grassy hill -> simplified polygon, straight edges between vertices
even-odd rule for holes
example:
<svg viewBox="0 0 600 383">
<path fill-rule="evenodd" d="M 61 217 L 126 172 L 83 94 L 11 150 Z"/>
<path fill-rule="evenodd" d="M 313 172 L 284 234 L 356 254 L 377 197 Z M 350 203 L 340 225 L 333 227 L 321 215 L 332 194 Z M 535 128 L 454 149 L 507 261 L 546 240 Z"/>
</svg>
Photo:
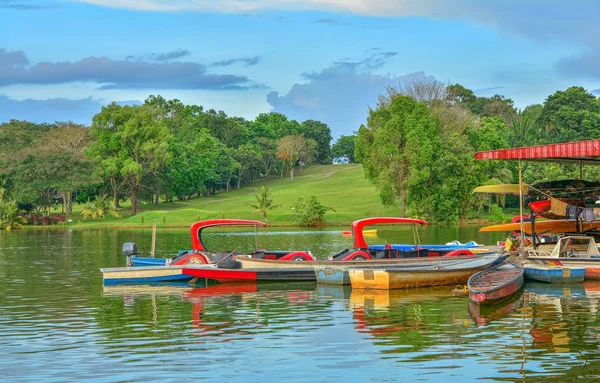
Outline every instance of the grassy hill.
<svg viewBox="0 0 600 383">
<path fill-rule="evenodd" d="M 375 187 L 364 178 L 362 166 L 357 164 L 349 165 L 319 165 L 310 167 L 297 173 L 292 184 L 288 178 L 267 180 L 264 185 L 272 190 L 274 201 L 283 206 L 268 212 L 269 225 L 276 226 L 295 225 L 290 220 L 293 213 L 291 207 L 293 202 L 300 196 L 315 195 L 322 203 L 335 209 L 335 212 L 329 211 L 325 217 L 328 225 L 336 226 L 341 225 L 346 226 L 356 219 L 372 216 L 398 216 L 398 209 L 383 208 Z M 180 201 L 156 205 L 141 205 L 138 215 L 131 217 L 126 208 L 119 212 L 123 218 L 108 218 L 103 221 L 102 226 L 127 226 L 131 227 L 156 225 L 166 227 L 180 226 L 185 227 L 198 220 L 221 218 L 251 219 L 262 220 L 262 213 L 253 213 L 253 209 L 245 204 L 253 201 L 255 191 L 262 186 L 263 182 L 258 181 L 254 184 L 241 189 L 186 201 Z M 84 221 L 76 216 L 73 225 L 97 225 L 99 221 L 93 220 Z M 76 207 L 76 215 L 81 207 Z"/>
</svg>

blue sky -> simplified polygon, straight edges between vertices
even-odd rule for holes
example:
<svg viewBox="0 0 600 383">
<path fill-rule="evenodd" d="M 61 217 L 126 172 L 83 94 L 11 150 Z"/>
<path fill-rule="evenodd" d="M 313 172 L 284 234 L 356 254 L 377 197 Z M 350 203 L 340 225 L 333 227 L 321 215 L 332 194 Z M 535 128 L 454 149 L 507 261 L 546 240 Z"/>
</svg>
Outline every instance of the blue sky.
<svg viewBox="0 0 600 383">
<path fill-rule="evenodd" d="M 354 131 L 365 121 L 368 109 L 388 85 L 398 85 L 408 77 L 432 76 L 441 81 L 461 84 L 486 97 L 498 93 L 513 99 L 518 107 L 543 102 L 548 95 L 573 85 L 580 85 L 600 95 L 600 23 L 600 2 L 593 0 L 566 2 L 547 0 L 518 1 L 434 0 L 409 1 L 397 0 L 302 0 L 0 0 L 0 121 L 16 118 L 38 122 L 66 120 L 87 124 L 102 105 L 113 101 L 138 103 L 152 93 L 224 111 L 229 115 L 252 119 L 262 112 L 279 111 L 296 120 L 317 119 L 330 124 L 334 138 Z"/>
</svg>

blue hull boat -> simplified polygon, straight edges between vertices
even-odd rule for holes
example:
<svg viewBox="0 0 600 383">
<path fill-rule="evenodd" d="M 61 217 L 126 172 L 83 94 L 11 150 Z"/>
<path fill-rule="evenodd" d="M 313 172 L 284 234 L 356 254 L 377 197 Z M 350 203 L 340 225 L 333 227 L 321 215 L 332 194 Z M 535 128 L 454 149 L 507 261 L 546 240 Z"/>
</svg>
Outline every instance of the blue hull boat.
<svg viewBox="0 0 600 383">
<path fill-rule="evenodd" d="M 524 264 L 525 278 L 532 280 L 550 283 L 567 283 L 584 282 L 586 271 L 586 267 L 576 267 L 553 265 L 529 264 Z"/>
</svg>

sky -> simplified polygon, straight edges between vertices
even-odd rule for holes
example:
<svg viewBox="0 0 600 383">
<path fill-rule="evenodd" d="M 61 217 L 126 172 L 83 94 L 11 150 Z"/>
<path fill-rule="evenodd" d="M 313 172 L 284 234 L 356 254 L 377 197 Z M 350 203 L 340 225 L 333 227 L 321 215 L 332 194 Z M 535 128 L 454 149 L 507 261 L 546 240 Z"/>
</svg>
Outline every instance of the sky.
<svg viewBox="0 0 600 383">
<path fill-rule="evenodd" d="M 600 0 L 555 1 L 551 0 L 419 0 L 0 0 L 0 122 L 18 118 L 36 122 L 72 121 L 89 125 L 93 116 L 107 103 L 140 104 L 150 95 L 161 95 L 252 120 L 260 113 L 278 111 L 301 122 L 310 118 L 328 123 L 334 138 L 356 131 L 387 86 L 399 86 L 408 78 L 432 77 L 448 84 L 460 83 L 482 97 L 501 94 L 514 100 L 518 108 L 543 101 L 550 94 L 577 84 L 600 97 Z"/>
</svg>

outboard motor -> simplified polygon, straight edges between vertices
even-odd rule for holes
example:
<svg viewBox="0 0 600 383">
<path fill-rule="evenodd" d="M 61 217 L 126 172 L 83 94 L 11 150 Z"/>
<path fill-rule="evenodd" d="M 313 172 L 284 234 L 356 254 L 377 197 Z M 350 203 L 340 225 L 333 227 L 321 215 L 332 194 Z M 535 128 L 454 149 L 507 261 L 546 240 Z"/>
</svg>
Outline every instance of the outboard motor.
<svg viewBox="0 0 600 383">
<path fill-rule="evenodd" d="M 131 257 L 134 255 L 138 254 L 138 250 L 136 244 L 132 242 L 127 242 L 122 245 L 122 251 L 123 255 L 127 257 L 126 264 L 127 267 L 132 267 L 133 265 Z"/>
</svg>

